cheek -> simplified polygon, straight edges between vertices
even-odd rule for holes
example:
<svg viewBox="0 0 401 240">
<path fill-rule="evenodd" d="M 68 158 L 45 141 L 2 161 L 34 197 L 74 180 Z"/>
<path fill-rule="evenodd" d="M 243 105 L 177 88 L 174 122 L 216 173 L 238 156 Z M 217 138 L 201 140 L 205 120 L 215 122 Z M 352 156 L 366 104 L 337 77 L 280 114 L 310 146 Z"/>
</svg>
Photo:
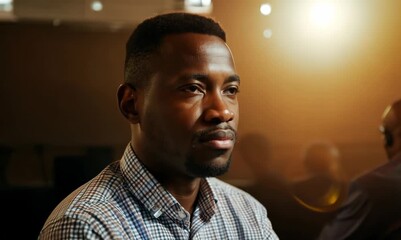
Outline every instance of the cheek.
<svg viewBox="0 0 401 240">
<path fill-rule="evenodd" d="M 152 123 L 147 126 L 151 131 L 153 127 L 165 135 L 168 135 L 172 137 L 176 137 L 185 138 L 186 135 L 190 135 L 201 116 L 202 112 L 200 108 L 194 106 L 190 107 L 184 104 L 179 104 L 168 102 L 164 102 L 163 105 L 158 105 L 158 107 L 155 107 L 150 110 L 147 115 L 147 120 Z"/>
<path fill-rule="evenodd" d="M 201 108 L 193 107 L 191 108 L 179 108 L 175 109 L 171 112 L 171 116 L 173 119 L 174 123 L 178 125 L 179 128 L 188 130 L 188 131 L 192 129 L 194 125 L 198 122 L 203 112 L 199 109 Z"/>
<path fill-rule="evenodd" d="M 232 122 L 233 122 L 233 124 L 235 127 L 236 129 L 238 126 L 240 114 L 239 108 L 238 104 L 235 105 L 231 107 L 233 108 L 231 108 L 234 113 L 234 118 Z"/>
</svg>

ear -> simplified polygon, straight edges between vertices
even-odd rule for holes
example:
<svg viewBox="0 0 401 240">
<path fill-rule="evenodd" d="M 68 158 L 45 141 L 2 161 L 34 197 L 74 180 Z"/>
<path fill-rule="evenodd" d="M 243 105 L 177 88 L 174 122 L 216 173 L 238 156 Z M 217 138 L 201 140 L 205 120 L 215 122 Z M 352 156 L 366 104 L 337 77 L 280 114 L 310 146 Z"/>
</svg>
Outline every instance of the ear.
<svg viewBox="0 0 401 240">
<path fill-rule="evenodd" d="M 134 88 L 127 84 L 123 84 L 119 86 L 117 95 L 118 99 L 118 103 L 120 111 L 131 123 L 135 124 L 140 122 L 139 119 L 139 115 L 136 107 L 138 99 L 138 94 L 135 88 Z"/>
</svg>

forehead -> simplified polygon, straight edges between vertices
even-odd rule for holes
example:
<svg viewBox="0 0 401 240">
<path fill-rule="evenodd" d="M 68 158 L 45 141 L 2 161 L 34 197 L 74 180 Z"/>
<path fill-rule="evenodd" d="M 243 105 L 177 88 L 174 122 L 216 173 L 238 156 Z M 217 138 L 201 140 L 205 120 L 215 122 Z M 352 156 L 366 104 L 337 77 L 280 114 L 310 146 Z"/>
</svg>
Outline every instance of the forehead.
<svg viewBox="0 0 401 240">
<path fill-rule="evenodd" d="M 393 106 L 390 106 L 385 109 L 382 119 L 383 118 L 382 122 L 383 126 L 390 130 L 393 130 L 401 125 L 401 118 L 398 117 L 400 117 L 401 109 L 399 109 Z"/>
<path fill-rule="evenodd" d="M 220 69 L 222 65 L 228 65 L 232 70 L 234 67 L 234 63 L 231 51 L 223 40 L 216 36 L 204 34 L 192 33 L 182 33 L 180 34 L 174 34 L 166 36 L 163 40 L 159 50 L 158 58 L 168 63 L 175 64 L 173 63 L 184 65 L 193 65 L 199 62 L 205 61 L 209 62 L 211 68 L 213 68 L 213 64 L 218 65 Z"/>
</svg>

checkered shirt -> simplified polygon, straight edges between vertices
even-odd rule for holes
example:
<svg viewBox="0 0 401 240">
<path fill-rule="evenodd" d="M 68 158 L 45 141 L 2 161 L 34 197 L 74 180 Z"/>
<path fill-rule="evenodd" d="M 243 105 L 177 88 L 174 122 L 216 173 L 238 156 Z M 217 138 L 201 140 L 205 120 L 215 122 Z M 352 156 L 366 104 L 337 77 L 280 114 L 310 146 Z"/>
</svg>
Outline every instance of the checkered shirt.
<svg viewBox="0 0 401 240">
<path fill-rule="evenodd" d="M 248 239 L 278 239 L 267 216 L 266 209 L 249 194 L 216 178 L 202 179 L 197 204 L 192 217 L 178 202 L 154 177 L 137 158 L 129 145 L 128 145 L 121 160 L 113 163 L 107 167 L 97 176 L 76 190 L 68 196 L 54 209 L 41 230 L 38 239 L 154 239 Z"/>
</svg>

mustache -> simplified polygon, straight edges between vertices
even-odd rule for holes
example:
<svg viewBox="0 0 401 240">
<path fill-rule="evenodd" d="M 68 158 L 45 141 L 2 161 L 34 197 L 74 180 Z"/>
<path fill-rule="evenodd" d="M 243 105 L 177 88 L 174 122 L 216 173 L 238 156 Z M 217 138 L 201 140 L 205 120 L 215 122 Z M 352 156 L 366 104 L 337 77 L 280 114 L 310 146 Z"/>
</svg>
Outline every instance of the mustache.
<svg viewBox="0 0 401 240">
<path fill-rule="evenodd" d="M 214 139 L 231 139 L 235 141 L 236 143 L 237 139 L 237 132 L 232 126 L 228 125 L 223 125 L 225 126 L 217 126 L 196 132 L 194 137 L 197 142 L 203 142 L 208 141 Z"/>
</svg>

